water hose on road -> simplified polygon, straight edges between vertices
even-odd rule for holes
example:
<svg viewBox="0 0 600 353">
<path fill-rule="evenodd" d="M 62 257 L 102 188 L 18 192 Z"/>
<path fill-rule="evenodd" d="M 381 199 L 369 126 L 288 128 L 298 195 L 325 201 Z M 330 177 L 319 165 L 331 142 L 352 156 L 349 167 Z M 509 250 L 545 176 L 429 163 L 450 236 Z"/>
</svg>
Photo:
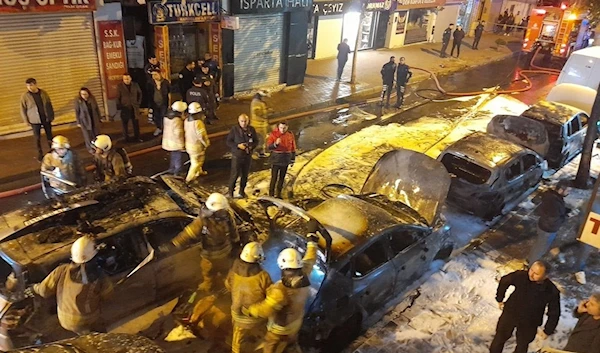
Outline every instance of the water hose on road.
<svg viewBox="0 0 600 353">
<path fill-rule="evenodd" d="M 473 96 L 483 94 L 508 94 L 524 92 L 529 90 L 534 87 L 530 79 L 526 74 L 543 74 L 556 75 L 560 74 L 560 70 L 538 67 L 532 63 L 542 47 L 538 47 L 531 59 L 529 65 L 535 69 L 520 70 L 516 73 L 523 78 L 527 85 L 521 88 L 501 90 L 488 90 L 469 92 L 449 92 L 443 89 L 435 73 L 427 69 L 416 67 L 412 67 L 412 69 L 424 72 L 428 74 L 435 84 L 436 89 L 422 89 L 428 91 L 436 91 L 448 97 L 462 97 Z M 382 98 L 376 97 L 352 104 L 348 103 L 340 104 L 323 108 L 272 119 L 270 123 L 277 123 L 319 113 L 322 113 L 365 104 L 379 102 Z M 0 192 L 0 199 L 14 196 L 35 190 L 41 187 L 41 182 L 31 185 L 3 192 Z M 158 145 L 129 153 L 130 158 L 162 149 L 162 145 Z M 228 131 L 223 131 L 209 134 L 209 138 L 221 138 L 228 134 Z M 93 171 L 96 167 L 93 165 L 88 165 L 85 171 Z M 431 98 L 423 97 L 417 94 L 418 96 L 425 99 L 434 100 Z"/>
</svg>

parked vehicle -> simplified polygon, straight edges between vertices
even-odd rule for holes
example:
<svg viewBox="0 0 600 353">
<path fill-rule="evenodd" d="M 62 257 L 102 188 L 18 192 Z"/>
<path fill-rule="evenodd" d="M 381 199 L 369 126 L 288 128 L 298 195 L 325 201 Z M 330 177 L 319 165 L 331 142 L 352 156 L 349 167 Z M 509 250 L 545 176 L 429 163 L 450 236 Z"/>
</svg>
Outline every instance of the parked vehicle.
<svg viewBox="0 0 600 353">
<path fill-rule="evenodd" d="M 588 115 L 584 112 L 574 107 L 554 102 L 540 101 L 528 109 L 519 116 L 509 116 L 501 115 L 493 117 L 488 125 L 487 130 L 495 135 L 533 149 L 546 159 L 550 168 L 557 170 L 569 162 L 581 152 L 587 131 Z"/>
<path fill-rule="evenodd" d="M 575 84 L 597 90 L 600 83 L 600 46 L 592 46 L 580 50 L 574 51 L 565 64 L 556 83 L 557 85 L 567 83 Z"/>
<path fill-rule="evenodd" d="M 534 151 L 511 142 L 485 133 L 477 132 L 462 139 L 447 147 L 438 158 L 445 167 L 452 177 L 448 200 L 453 204 L 471 213 L 488 220 L 501 213 L 507 203 L 520 197 L 541 180 L 545 166 L 543 159 Z"/>
<path fill-rule="evenodd" d="M 70 246 L 82 234 L 90 233 L 95 235 L 100 249 L 96 258 L 103 271 L 113 282 L 115 289 L 113 295 L 103 307 L 102 314 L 104 322 L 109 326 L 129 316 L 150 309 L 158 302 L 176 297 L 187 288 L 195 287 L 201 278 L 198 268 L 189 264 L 200 264 L 200 244 L 194 244 L 182 249 L 176 249 L 167 253 L 158 253 L 157 248 L 169 242 L 193 219 L 157 184 L 147 177 L 134 177 L 121 182 L 110 183 L 84 188 L 38 205 L 31 206 L 0 216 L 0 276 L 7 281 L 0 285 L 0 350 L 4 350 L 66 338 L 73 335 L 60 327 L 56 315 L 56 304 L 29 294 L 28 287 L 43 280 L 58 264 L 70 262 Z"/>
<path fill-rule="evenodd" d="M 278 252 L 287 247 L 294 247 L 304 254 L 306 247 L 307 224 L 316 224 L 320 235 L 318 260 L 310 277 L 312 289 L 301 334 L 301 343 L 308 346 L 346 343 L 358 334 L 365 319 L 382 308 L 392 299 L 400 295 L 427 271 L 434 260 L 448 258 L 453 248 L 448 238 L 449 229 L 439 217 L 439 208 L 444 203 L 451 178 L 440 163 L 422 154 L 407 150 L 396 150 L 385 154 L 374 167 L 358 195 L 342 195 L 325 200 L 308 202 L 312 207 L 304 209 L 278 199 L 267 197 L 258 198 L 270 222 L 270 237 L 263 245 L 266 256 L 265 267 L 275 282 L 281 277 L 276 261 Z"/>
<path fill-rule="evenodd" d="M 11 353 L 89 353 L 108 352 L 131 353 L 164 353 L 164 350 L 147 338 L 139 336 L 125 334 L 107 333 L 91 333 L 89 334 L 46 344 L 11 351 Z"/>
</svg>

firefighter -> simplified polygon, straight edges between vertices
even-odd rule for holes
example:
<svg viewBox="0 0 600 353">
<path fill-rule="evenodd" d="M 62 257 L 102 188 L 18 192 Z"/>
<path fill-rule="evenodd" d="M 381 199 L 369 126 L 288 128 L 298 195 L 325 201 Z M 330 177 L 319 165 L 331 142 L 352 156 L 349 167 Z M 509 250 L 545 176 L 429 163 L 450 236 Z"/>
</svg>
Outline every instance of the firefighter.
<svg viewBox="0 0 600 353">
<path fill-rule="evenodd" d="M 52 138 L 51 151 L 44 156 L 41 167 L 41 171 L 53 173 L 56 177 L 73 183 L 77 186 L 73 187 L 65 184 L 58 180 L 50 179 L 49 184 L 51 188 L 58 189 L 62 191 L 67 192 L 77 187 L 86 185 L 86 177 L 84 168 L 77 154 L 70 149 L 70 142 L 66 137 L 59 135 Z"/>
<path fill-rule="evenodd" d="M 262 268 L 260 264 L 264 259 L 264 253 L 260 244 L 256 242 L 251 242 L 245 245 L 238 259 L 236 259 L 231 270 L 230 270 L 225 283 L 226 288 L 231 292 L 232 298 L 231 314 L 233 326 L 232 353 L 249 352 L 253 352 L 255 347 L 251 347 L 250 341 L 256 334 L 265 323 L 263 319 L 247 316 L 242 313 L 242 307 L 246 307 L 264 300 L 266 296 L 267 289 L 272 285 L 272 281 L 268 273 Z"/>
<path fill-rule="evenodd" d="M 200 242 L 202 247 L 202 257 L 200 265 L 203 278 L 202 283 L 198 286 L 198 290 L 210 292 L 213 286 L 215 278 L 218 273 L 224 275 L 229 271 L 231 254 L 234 245 L 238 245 L 240 240 L 236 227 L 234 218 L 227 199 L 224 195 L 217 193 L 213 193 L 207 199 L 204 207 L 197 218 L 172 240 L 172 244 L 176 247 L 179 248 L 191 242 Z M 163 247 L 163 251 L 168 250 Z"/>
<path fill-rule="evenodd" d="M 76 240 L 71 247 L 71 263 L 58 266 L 40 283 L 33 286 L 33 291 L 44 298 L 56 296 L 58 317 L 60 325 L 65 329 L 80 335 L 92 332 L 106 332 L 100 316 L 102 302 L 113 290 L 112 284 L 108 278 L 104 276 L 94 257 L 97 251 L 93 237 L 83 236 Z"/>
<path fill-rule="evenodd" d="M 190 168 L 187 175 L 186 180 L 188 183 L 194 180 L 199 176 L 207 175 L 208 173 L 202 169 L 205 159 L 205 152 L 209 145 L 210 147 L 210 142 L 204 122 L 205 116 L 199 103 L 193 101 L 188 108 L 188 118 L 184 121 L 185 139 L 185 148 L 190 158 Z"/>
<path fill-rule="evenodd" d="M 256 150 L 261 158 L 266 157 L 267 146 L 266 141 L 269 133 L 268 110 L 267 106 L 263 99 L 268 96 L 268 92 L 264 90 L 260 90 L 255 95 L 251 103 L 250 110 L 251 108 L 251 114 L 250 125 L 256 130 L 259 140 Z"/>
<path fill-rule="evenodd" d="M 203 86 L 201 78 L 197 77 L 193 79 L 193 87 L 188 90 L 186 94 L 186 101 L 188 105 L 194 102 L 199 103 L 202 108 L 204 113 L 207 118 L 205 121 L 206 124 L 211 125 L 213 124 L 208 118 L 206 109 L 208 106 L 210 98 L 207 90 Z"/>
<path fill-rule="evenodd" d="M 306 253 L 303 259 L 296 249 L 290 248 L 284 249 L 278 256 L 278 265 L 281 270 L 281 280 L 269 287 L 265 300 L 242 309 L 243 313 L 252 317 L 268 319 L 267 330 L 264 340 L 264 353 L 282 353 L 289 345 L 293 350 L 300 351 L 297 341 L 299 331 L 302 325 L 305 309 L 305 304 L 310 292 L 309 276 L 316 261 L 317 245 L 318 236 L 314 233 L 309 233 Z"/>
<path fill-rule="evenodd" d="M 126 151 L 122 148 L 113 147 L 110 137 L 107 135 L 99 135 L 92 143 L 96 150 L 94 156 L 94 162 L 96 170 L 96 181 L 110 181 L 128 177 L 132 175 L 132 170 L 133 168 Z"/>
<path fill-rule="evenodd" d="M 188 105 L 182 101 L 175 101 L 172 105 L 163 121 L 163 127 L 162 148 L 170 153 L 170 167 L 169 172 L 175 175 L 179 174 L 183 166 L 183 155 L 185 150 L 184 131 L 184 122 L 186 112 Z"/>
</svg>

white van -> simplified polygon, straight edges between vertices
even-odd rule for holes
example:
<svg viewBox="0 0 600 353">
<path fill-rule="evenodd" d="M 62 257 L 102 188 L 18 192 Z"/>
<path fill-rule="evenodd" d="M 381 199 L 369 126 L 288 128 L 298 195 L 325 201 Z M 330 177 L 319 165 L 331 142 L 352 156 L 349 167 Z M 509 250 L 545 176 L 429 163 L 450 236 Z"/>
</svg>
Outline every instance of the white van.
<svg viewBox="0 0 600 353">
<path fill-rule="evenodd" d="M 588 87 L 594 90 L 597 90 L 600 83 L 600 46 L 594 46 L 575 51 L 571 54 L 561 72 L 556 84 L 569 83 Z"/>
</svg>

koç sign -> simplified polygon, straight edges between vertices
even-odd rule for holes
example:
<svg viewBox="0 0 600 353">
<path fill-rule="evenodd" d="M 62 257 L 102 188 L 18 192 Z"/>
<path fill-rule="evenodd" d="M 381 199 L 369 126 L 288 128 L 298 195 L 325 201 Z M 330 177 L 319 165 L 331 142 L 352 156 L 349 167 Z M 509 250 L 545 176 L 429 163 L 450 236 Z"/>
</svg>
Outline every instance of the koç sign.
<svg viewBox="0 0 600 353">
<path fill-rule="evenodd" d="M 158 0 L 148 1 L 148 7 L 149 23 L 154 24 L 185 23 L 188 22 L 202 22 L 215 21 L 219 20 L 220 8 L 220 2 L 217 0 L 189 0 L 184 3 L 180 0 L 167 0 L 166 2 Z"/>
<path fill-rule="evenodd" d="M 311 10 L 312 4 L 312 0 L 232 0 L 231 5 L 231 14 L 251 14 L 274 13 Z"/>
</svg>

